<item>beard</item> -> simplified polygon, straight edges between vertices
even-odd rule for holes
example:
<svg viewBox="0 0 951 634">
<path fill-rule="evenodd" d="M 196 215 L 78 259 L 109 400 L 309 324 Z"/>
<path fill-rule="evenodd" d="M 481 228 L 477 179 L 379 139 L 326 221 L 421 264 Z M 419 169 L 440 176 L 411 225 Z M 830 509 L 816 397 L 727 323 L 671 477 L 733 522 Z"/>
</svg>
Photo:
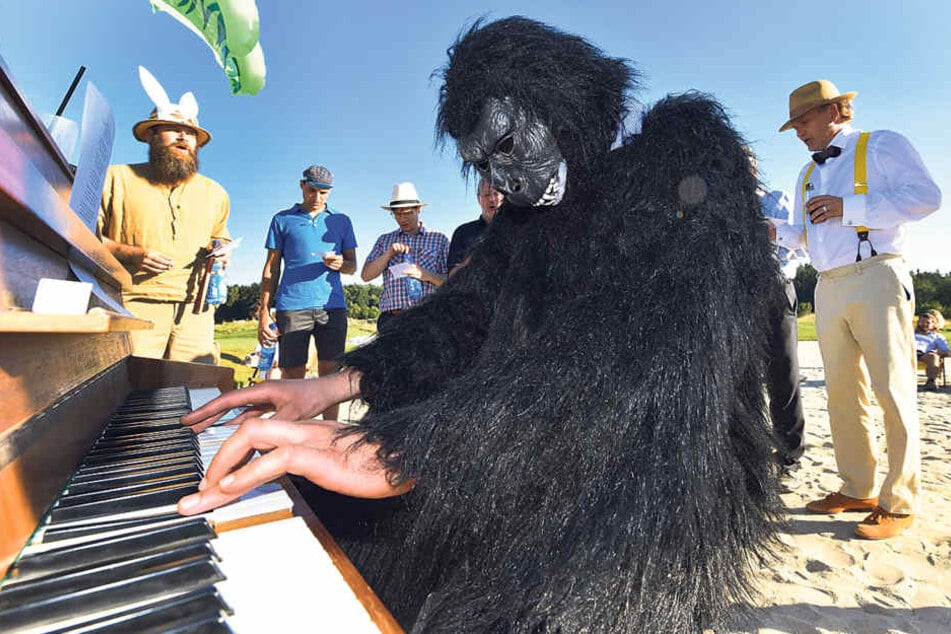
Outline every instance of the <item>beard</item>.
<svg viewBox="0 0 951 634">
<path fill-rule="evenodd" d="M 198 161 L 197 150 L 189 152 L 188 156 L 184 157 L 179 156 L 171 146 L 164 145 L 156 134 L 151 140 L 149 146 L 149 162 L 153 170 L 153 176 L 156 181 L 163 184 L 173 185 L 183 182 L 198 172 Z"/>
</svg>

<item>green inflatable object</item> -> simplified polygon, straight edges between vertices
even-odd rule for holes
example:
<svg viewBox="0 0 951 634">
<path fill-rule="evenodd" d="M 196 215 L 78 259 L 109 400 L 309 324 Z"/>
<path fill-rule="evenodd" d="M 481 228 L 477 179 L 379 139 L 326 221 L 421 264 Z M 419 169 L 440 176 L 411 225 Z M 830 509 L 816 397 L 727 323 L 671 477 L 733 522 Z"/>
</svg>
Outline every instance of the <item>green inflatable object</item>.
<svg viewBox="0 0 951 634">
<path fill-rule="evenodd" d="M 263 52 L 258 41 L 259 35 L 259 24 L 258 11 L 254 0 L 149 0 L 153 10 L 166 12 L 199 36 L 209 45 L 228 78 L 233 94 L 255 94 L 264 87 L 266 70 Z"/>
</svg>

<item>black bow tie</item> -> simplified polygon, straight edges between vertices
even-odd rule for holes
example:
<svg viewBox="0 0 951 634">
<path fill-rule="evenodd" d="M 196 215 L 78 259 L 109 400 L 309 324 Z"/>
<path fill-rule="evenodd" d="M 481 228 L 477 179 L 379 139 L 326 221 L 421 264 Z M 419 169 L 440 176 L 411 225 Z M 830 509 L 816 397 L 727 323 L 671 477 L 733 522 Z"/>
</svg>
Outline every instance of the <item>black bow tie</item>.
<svg viewBox="0 0 951 634">
<path fill-rule="evenodd" d="M 823 150 L 812 154 L 812 160 L 817 164 L 821 165 L 825 163 L 828 158 L 837 157 L 841 154 L 842 150 L 840 147 L 832 145 Z"/>
</svg>

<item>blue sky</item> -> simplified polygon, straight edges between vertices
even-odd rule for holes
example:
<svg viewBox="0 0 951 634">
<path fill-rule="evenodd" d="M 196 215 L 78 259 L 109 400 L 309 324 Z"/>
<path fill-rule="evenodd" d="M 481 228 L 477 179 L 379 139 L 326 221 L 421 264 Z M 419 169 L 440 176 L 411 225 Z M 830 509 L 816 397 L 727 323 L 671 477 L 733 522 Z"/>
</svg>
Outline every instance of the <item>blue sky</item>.
<svg viewBox="0 0 951 634">
<path fill-rule="evenodd" d="M 236 284 L 257 281 L 265 258 L 263 243 L 271 215 L 299 200 L 298 178 L 304 166 L 321 162 L 336 174 L 331 204 L 351 216 L 356 230 L 360 266 L 378 234 L 395 229 L 395 221 L 381 208 L 396 181 L 413 180 L 425 202 L 424 223 L 449 235 L 456 226 L 479 215 L 473 185 L 462 180 L 454 148 L 436 149 L 433 129 L 438 83 L 430 74 L 444 63 L 447 49 L 463 25 L 478 16 L 526 15 L 588 38 L 612 56 L 629 58 L 643 75 L 639 101 L 647 105 L 667 94 L 696 89 L 711 93 L 727 107 L 736 126 L 759 154 L 762 175 L 773 188 L 791 190 L 807 154 L 792 132 L 776 133 L 785 118 L 790 90 L 817 77 L 832 79 L 842 91 L 856 90 L 856 125 L 866 129 L 889 128 L 904 133 L 917 148 L 947 198 L 951 195 L 951 45 L 948 38 L 949 4 L 920 1 L 758 2 L 711 0 L 545 2 L 403 2 L 259 0 L 261 38 L 268 69 L 267 86 L 256 96 L 234 96 L 206 44 L 167 15 L 152 13 L 147 0 L 48 1 L 0 0 L 0 56 L 37 112 L 54 112 L 80 64 L 112 107 L 117 128 L 112 163 L 140 162 L 147 148 L 131 137 L 131 125 L 147 115 L 152 105 L 138 83 L 136 66 L 148 67 L 176 101 L 185 90 L 194 91 L 200 106 L 199 120 L 215 137 L 201 153 L 201 171 L 224 185 L 232 198 L 231 232 L 245 241 L 234 257 L 230 277 Z M 913 269 L 951 271 L 951 215 L 943 210 L 911 226 L 908 259 Z M 65 115 L 80 120 L 84 86 L 80 86 Z"/>
</svg>

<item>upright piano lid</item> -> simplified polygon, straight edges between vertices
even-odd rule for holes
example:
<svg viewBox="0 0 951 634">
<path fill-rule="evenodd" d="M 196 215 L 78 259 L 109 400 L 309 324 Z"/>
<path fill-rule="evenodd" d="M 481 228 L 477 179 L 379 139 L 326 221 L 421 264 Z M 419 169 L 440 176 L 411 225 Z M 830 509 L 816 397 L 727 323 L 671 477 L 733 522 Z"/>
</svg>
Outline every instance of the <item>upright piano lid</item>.
<svg viewBox="0 0 951 634">
<path fill-rule="evenodd" d="M 131 287 L 131 277 L 124 267 L 108 252 L 95 235 L 70 208 L 68 203 L 73 180 L 72 169 L 40 120 L 15 85 L 4 61 L 0 57 L 0 223 L 8 223 L 96 278 L 113 299 L 117 299 L 120 289 Z M 17 297 L 18 302 L 24 308 L 23 297 Z"/>
<path fill-rule="evenodd" d="M 14 133 L 16 138 L 31 147 L 30 155 L 35 159 L 44 159 L 37 161 L 37 167 L 55 189 L 68 191 L 73 182 L 73 170 L 59 147 L 53 139 L 44 123 L 33 110 L 21 92 L 17 88 L 5 60 L 0 54 L 0 128 Z"/>
</svg>

